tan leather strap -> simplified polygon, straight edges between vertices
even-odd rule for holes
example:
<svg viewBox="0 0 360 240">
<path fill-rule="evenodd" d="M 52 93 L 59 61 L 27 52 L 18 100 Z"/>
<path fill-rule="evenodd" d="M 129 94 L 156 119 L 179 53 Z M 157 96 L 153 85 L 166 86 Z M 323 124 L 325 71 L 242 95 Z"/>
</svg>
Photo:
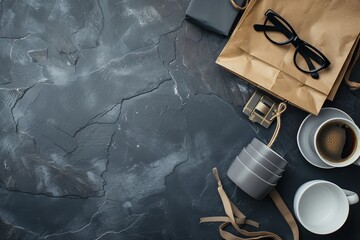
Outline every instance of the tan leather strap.
<svg viewBox="0 0 360 240">
<path fill-rule="evenodd" d="M 226 214 L 229 218 L 230 222 L 235 229 L 239 232 L 241 232 L 241 230 L 238 224 L 236 224 L 234 213 L 235 211 L 235 213 L 239 219 L 244 219 L 246 218 L 244 214 L 230 201 L 222 186 L 222 184 L 220 178 L 218 174 L 217 168 L 213 168 L 213 174 L 217 181 L 218 187 L 218 192 L 222 201 L 224 209 Z"/>
<path fill-rule="evenodd" d="M 241 233 L 244 237 L 242 237 L 236 236 L 225 230 L 224 229 L 231 223 L 226 223 L 226 222 L 222 224 L 221 224 L 219 228 L 220 235 L 223 239 L 228 240 L 248 240 L 267 239 L 282 240 L 279 236 L 273 233 L 264 231 L 253 232 L 249 232 L 245 230 L 241 230 L 240 234 Z"/>
<path fill-rule="evenodd" d="M 275 130 L 271 139 L 267 146 L 270 148 L 272 148 L 271 147 L 275 141 L 277 137 L 280 130 L 281 124 L 281 114 L 285 111 L 287 107 L 286 103 L 282 102 L 279 105 L 275 115 L 271 117 L 273 118 L 270 119 L 271 122 L 276 116 L 277 122 L 277 124 Z"/>
<path fill-rule="evenodd" d="M 250 0 L 245 0 L 245 4 L 243 6 L 239 6 L 235 1 L 236 0 L 230 0 L 231 3 L 234 8 L 238 10 L 242 10 L 246 9 L 247 5 L 248 7 L 249 1 Z"/>
<path fill-rule="evenodd" d="M 265 231 L 249 232 L 243 229 L 241 229 L 239 225 L 247 224 L 258 228 L 259 224 L 251 220 L 246 219 L 246 216 L 230 201 L 223 188 L 218 172 L 216 168 L 213 168 L 213 173 L 217 181 L 218 187 L 218 191 L 224 207 L 227 217 L 218 216 L 214 217 L 206 217 L 200 219 L 200 223 L 211 222 L 223 222 L 219 228 L 220 235 L 223 239 L 228 240 L 242 240 L 249 239 L 247 240 L 265 239 L 263 238 L 278 240 L 282 240 L 279 236 L 273 233 Z M 299 240 L 299 233 L 297 225 L 291 213 L 277 191 L 274 189 L 270 194 L 270 196 L 273 200 L 275 204 L 289 225 L 292 231 L 295 240 Z M 231 224 L 243 237 L 235 236 L 224 229 Z"/>
<path fill-rule="evenodd" d="M 348 68 L 344 77 L 344 79 L 347 85 L 349 85 L 349 86 L 351 90 L 355 90 L 360 89 L 360 82 L 351 81 L 349 78 L 354 67 L 359 59 L 360 55 L 360 46 L 357 47 L 357 52 L 354 54 L 356 54 L 352 62 Z"/>
<path fill-rule="evenodd" d="M 221 216 L 216 216 L 212 217 L 206 217 L 200 218 L 200 223 L 213 222 L 226 222 L 230 223 L 230 219 L 229 217 Z M 253 226 L 257 228 L 259 227 L 259 223 L 256 222 L 248 219 L 244 219 L 236 218 L 235 219 L 236 224 L 241 225 L 245 224 Z"/>
<path fill-rule="evenodd" d="M 299 240 L 299 230 L 296 222 L 292 214 L 289 210 L 285 203 L 276 189 L 274 188 L 269 194 L 271 198 L 284 218 L 290 227 L 293 235 L 293 239 L 295 240 Z"/>
</svg>

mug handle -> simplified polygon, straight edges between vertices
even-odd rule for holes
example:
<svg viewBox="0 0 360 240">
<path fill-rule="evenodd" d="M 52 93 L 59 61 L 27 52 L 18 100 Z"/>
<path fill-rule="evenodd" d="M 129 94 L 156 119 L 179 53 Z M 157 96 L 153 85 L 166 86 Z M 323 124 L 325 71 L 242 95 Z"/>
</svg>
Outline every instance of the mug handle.
<svg viewBox="0 0 360 240">
<path fill-rule="evenodd" d="M 355 165 L 360 166 L 360 158 L 354 162 Z"/>
<path fill-rule="evenodd" d="M 351 205 L 355 204 L 359 202 L 359 196 L 354 192 L 348 190 L 342 189 L 346 196 L 348 200 L 349 204 L 350 205 Z"/>
</svg>

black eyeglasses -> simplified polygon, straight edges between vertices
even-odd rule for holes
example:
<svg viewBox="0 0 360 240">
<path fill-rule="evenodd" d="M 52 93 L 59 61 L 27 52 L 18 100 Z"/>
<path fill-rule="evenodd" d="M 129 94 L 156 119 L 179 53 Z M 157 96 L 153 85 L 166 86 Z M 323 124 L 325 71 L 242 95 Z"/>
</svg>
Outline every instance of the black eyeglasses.
<svg viewBox="0 0 360 240">
<path fill-rule="evenodd" d="M 295 31 L 288 22 L 273 10 L 269 9 L 265 14 L 266 18 L 263 25 L 257 24 L 254 25 L 254 29 L 257 31 L 263 31 L 267 39 L 273 43 L 277 45 L 284 45 L 290 43 L 296 48 L 295 53 L 293 59 L 295 65 L 301 72 L 309 73 L 314 79 L 318 79 L 319 77 L 318 71 L 326 68 L 330 66 L 330 61 L 317 49 L 313 46 L 306 42 L 300 39 Z"/>
</svg>

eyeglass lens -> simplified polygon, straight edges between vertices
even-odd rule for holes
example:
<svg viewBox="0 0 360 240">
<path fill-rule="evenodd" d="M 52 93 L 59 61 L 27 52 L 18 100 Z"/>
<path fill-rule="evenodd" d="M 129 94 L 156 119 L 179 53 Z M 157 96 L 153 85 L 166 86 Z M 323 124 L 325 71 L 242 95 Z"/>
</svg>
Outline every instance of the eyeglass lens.
<svg viewBox="0 0 360 240">
<path fill-rule="evenodd" d="M 290 42 L 294 35 L 291 30 L 290 26 L 280 18 L 279 18 L 275 15 L 269 15 L 266 20 L 265 25 L 268 26 L 267 31 L 264 31 L 265 35 L 270 39 L 275 42 L 279 44 L 284 44 Z"/>
</svg>

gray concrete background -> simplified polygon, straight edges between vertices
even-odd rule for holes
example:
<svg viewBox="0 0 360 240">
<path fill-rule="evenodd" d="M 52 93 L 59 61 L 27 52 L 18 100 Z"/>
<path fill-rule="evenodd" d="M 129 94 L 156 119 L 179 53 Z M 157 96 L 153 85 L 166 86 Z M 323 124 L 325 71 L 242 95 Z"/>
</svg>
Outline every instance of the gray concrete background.
<svg viewBox="0 0 360 240">
<path fill-rule="evenodd" d="M 256 201 L 237 188 L 226 176 L 227 169 L 236 155 L 256 136 L 263 141 L 270 139 L 275 126 L 268 130 L 249 122 L 240 111 L 254 90 L 250 85 L 219 67 L 214 62 L 227 40 L 184 21 L 188 0 L 97 0 L 0 0 L 0 219 L 0 239 L 42 240 L 69 239 L 102 239 L 219 239 L 218 224 L 198 224 L 201 216 L 225 215 L 210 170 L 217 165 L 223 179 L 224 187 L 230 197 L 247 216 L 261 223 L 261 229 L 275 232 L 285 239 L 291 239 L 291 233 L 269 197 L 262 201 Z M 290 162 L 277 188 L 291 210 L 295 191 L 304 182 L 314 179 L 324 179 L 332 181 L 343 187 L 360 193 L 359 175 L 360 169 L 354 166 L 332 170 L 317 169 L 303 159 L 296 145 L 296 132 L 306 113 L 290 106 L 283 118 L 281 133 L 273 148 Z M 300 227 L 301 239 L 342 239 L 355 240 L 360 239 L 359 221 L 360 217 L 360 205 L 351 206 L 349 218 L 342 230 L 328 236 L 316 236 Z M 345 110 L 360 125 L 360 91 L 352 92 L 342 84 L 334 102 L 325 104 Z M 359 63 L 352 76 L 359 79 L 360 69 Z"/>
</svg>

